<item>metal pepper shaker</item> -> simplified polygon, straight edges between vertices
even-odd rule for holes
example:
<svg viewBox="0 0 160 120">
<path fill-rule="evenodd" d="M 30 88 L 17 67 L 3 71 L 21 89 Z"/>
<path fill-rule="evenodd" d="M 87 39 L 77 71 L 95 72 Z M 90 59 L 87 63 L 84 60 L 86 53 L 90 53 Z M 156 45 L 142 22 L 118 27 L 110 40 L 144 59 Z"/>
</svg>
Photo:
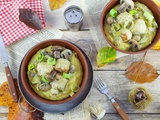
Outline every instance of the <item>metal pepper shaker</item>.
<svg viewBox="0 0 160 120">
<path fill-rule="evenodd" d="M 83 12 L 81 8 L 75 5 L 70 5 L 72 6 L 67 7 L 64 12 L 64 16 L 65 22 L 66 27 L 71 31 L 77 31 L 82 27 L 83 23 Z"/>
</svg>

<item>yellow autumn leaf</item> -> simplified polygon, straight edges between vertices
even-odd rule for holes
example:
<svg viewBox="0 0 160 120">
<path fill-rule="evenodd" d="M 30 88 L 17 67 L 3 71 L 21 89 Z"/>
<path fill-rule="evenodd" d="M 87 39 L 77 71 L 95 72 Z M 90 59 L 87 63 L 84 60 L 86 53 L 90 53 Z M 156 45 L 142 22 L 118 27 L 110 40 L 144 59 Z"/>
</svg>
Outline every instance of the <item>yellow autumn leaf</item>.
<svg viewBox="0 0 160 120">
<path fill-rule="evenodd" d="M 59 9 L 67 0 L 49 0 L 49 5 L 51 10 Z"/>
<path fill-rule="evenodd" d="M 151 49 L 154 50 L 160 50 L 160 39 L 159 42 Z"/>
<path fill-rule="evenodd" d="M 156 0 L 152 0 L 157 4 L 160 8 L 160 1 Z"/>
<path fill-rule="evenodd" d="M 159 42 L 151 49 L 156 50 L 160 50 L 160 39 Z M 160 2 L 157 0 L 152 0 L 157 4 L 160 8 Z"/>
<path fill-rule="evenodd" d="M 116 58 L 116 50 L 114 48 L 107 46 L 108 47 L 104 47 L 99 50 L 96 58 L 98 68 L 99 67 L 101 67 L 105 65 L 106 64 L 114 62 Z"/>
</svg>

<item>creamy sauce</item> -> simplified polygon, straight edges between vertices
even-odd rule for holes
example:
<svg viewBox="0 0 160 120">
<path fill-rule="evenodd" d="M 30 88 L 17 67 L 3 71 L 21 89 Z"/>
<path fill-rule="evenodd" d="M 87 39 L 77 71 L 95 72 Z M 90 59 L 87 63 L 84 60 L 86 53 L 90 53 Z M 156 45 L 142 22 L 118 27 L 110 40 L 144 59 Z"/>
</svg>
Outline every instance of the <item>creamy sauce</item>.
<svg viewBox="0 0 160 120">
<path fill-rule="evenodd" d="M 71 50 L 72 54 L 73 55 L 70 55 L 69 59 L 66 59 L 61 56 L 60 58 L 55 58 L 53 54 L 51 54 L 57 50 L 53 50 L 53 48 L 56 46 L 50 46 L 48 47 L 47 47 L 38 51 L 31 59 L 28 65 L 28 69 L 27 74 L 28 74 L 29 82 L 33 90 L 40 96 L 46 99 L 53 100 L 61 100 L 74 95 L 79 89 L 80 87 L 83 75 L 83 69 L 80 61 L 75 52 Z M 54 60 L 56 60 L 55 64 L 48 64 L 47 60 L 51 57 L 56 59 Z M 44 54 L 44 56 L 43 60 L 39 61 L 38 62 L 37 57 L 40 53 Z M 68 67 L 70 68 L 68 70 L 64 72 L 59 70 L 60 69 L 67 68 Z M 59 53 L 61 53 L 68 48 L 65 48 L 60 46 L 59 47 L 64 49 Z M 70 76 L 71 77 L 64 77 L 63 75 L 64 73 Z M 74 66 L 75 70 L 74 71 L 72 70 L 71 72 L 71 66 Z M 62 59 L 63 61 L 60 63 L 58 63 L 58 59 Z M 47 76 L 51 77 L 51 79 L 47 79 L 46 80 Z M 45 76 L 45 80 L 41 79 Z M 66 60 L 68 64 L 69 62 L 68 66 L 66 64 Z M 38 58 L 41 59 L 41 56 Z M 53 75 L 53 71 L 55 72 Z M 34 64 L 34 67 L 30 67 L 33 66 Z"/>
<path fill-rule="evenodd" d="M 135 2 L 134 8 L 137 12 L 138 17 L 135 17 L 135 14 L 134 16 L 129 14 L 127 10 L 125 13 L 127 14 L 122 13 L 118 13 L 118 15 L 114 18 L 114 22 L 110 24 L 107 22 L 107 18 L 110 16 L 109 13 L 106 16 L 104 26 L 104 30 L 107 37 L 112 43 L 120 49 L 128 51 L 138 51 L 143 49 L 150 45 L 156 34 L 156 29 L 157 31 L 158 26 L 153 15 L 153 14 L 150 9 L 143 4 L 139 3 L 140 2 Z M 147 20 L 145 16 L 144 15 L 145 13 L 143 12 L 147 11 L 153 17 L 152 21 Z M 134 49 L 132 44 L 131 45 L 132 40 L 135 40 L 137 46 L 134 46 L 135 47 Z M 118 8 L 121 6 L 119 5 L 115 6 L 114 9 L 118 11 Z M 123 21 L 124 18 L 124 23 Z M 128 20 L 127 18 L 128 16 Z M 128 40 L 127 38 L 128 36 Z"/>
</svg>

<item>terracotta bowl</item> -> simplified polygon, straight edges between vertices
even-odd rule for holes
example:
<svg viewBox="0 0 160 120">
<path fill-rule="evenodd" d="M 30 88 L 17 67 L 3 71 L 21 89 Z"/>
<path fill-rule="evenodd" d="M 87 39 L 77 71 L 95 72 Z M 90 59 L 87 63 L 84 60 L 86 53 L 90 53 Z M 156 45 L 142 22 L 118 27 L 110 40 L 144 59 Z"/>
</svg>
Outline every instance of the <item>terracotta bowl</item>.
<svg viewBox="0 0 160 120">
<path fill-rule="evenodd" d="M 93 72 L 91 71 L 93 67 L 88 65 L 88 61 L 85 54 L 84 53 L 79 47 L 72 43 L 68 41 L 59 39 L 55 39 L 53 40 L 47 40 L 40 43 L 39 43 L 30 49 L 24 57 L 21 64 L 19 71 L 19 75 L 20 89 L 22 92 L 22 93 L 27 100 L 28 101 L 32 101 L 34 102 L 29 103 L 40 110 L 50 112 L 63 112 L 67 111 L 71 109 L 82 102 L 88 94 L 90 90 L 92 82 Z M 57 45 L 65 47 L 72 50 L 76 52 L 81 63 L 83 68 L 83 76 L 80 88 L 77 93 L 76 93 L 71 97 L 69 97 L 63 100 L 54 101 L 45 99 L 41 97 L 35 92 L 34 92 L 29 83 L 29 81 L 27 75 L 27 66 L 31 58 L 37 51 L 46 47 L 50 46 L 51 45 Z M 55 106 L 53 105 L 63 105 L 63 109 L 62 106 L 59 108 L 58 109 L 59 106 Z M 51 108 L 50 109 L 48 108 L 52 106 L 57 108 Z M 46 104 L 49 107 L 47 108 L 46 109 Z M 42 106 L 42 107 L 40 106 L 41 104 Z M 88 83 L 89 81 L 89 85 Z M 30 97 L 32 98 L 29 98 Z M 76 100 L 77 99 L 79 100 Z M 70 104 L 67 104 L 68 103 Z M 68 107 L 70 108 L 67 108 Z"/>
<path fill-rule="evenodd" d="M 121 52 L 129 54 L 136 54 L 140 53 L 145 52 L 153 47 L 160 39 L 160 8 L 157 6 L 156 5 L 152 0 L 132 0 L 135 2 L 137 1 L 141 3 L 146 5 L 153 13 L 156 21 L 159 27 L 158 27 L 156 35 L 153 40 L 151 44 L 145 48 L 139 51 L 134 52 L 132 51 L 128 51 L 122 50 L 115 46 L 107 37 L 104 31 L 104 22 L 106 14 L 108 14 L 109 11 L 116 5 L 120 3 L 120 0 L 110 0 L 110 1 L 104 8 L 101 15 L 100 21 L 100 25 L 102 33 L 105 39 L 112 47 Z"/>
</svg>

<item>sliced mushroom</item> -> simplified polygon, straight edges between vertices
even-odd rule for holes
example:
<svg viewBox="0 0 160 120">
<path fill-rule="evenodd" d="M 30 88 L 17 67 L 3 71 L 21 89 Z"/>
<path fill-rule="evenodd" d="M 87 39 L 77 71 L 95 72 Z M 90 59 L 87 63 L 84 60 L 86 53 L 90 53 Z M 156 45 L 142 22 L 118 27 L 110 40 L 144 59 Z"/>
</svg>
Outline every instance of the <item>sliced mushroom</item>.
<svg viewBox="0 0 160 120">
<path fill-rule="evenodd" d="M 40 52 L 43 53 L 45 55 L 49 54 L 48 53 L 45 49 Z"/>
<path fill-rule="evenodd" d="M 73 65 L 71 65 L 70 68 L 69 73 L 73 74 L 76 70 L 75 66 Z"/>
<path fill-rule="evenodd" d="M 121 13 L 122 13 L 126 11 L 129 5 L 128 5 L 125 3 L 124 3 L 119 7 L 118 12 Z"/>
<path fill-rule="evenodd" d="M 64 49 L 60 46 L 53 46 L 52 49 L 54 51 L 62 51 Z"/>
<path fill-rule="evenodd" d="M 53 55 L 54 53 L 54 58 L 58 59 L 61 58 L 61 54 L 60 51 L 54 51 Z"/>
<path fill-rule="evenodd" d="M 55 77 L 57 72 L 54 70 L 50 73 L 47 73 L 45 76 L 46 79 L 50 81 L 50 82 L 55 80 Z"/>
<path fill-rule="evenodd" d="M 50 55 L 51 56 L 55 58 L 60 58 L 59 53 L 60 55 L 60 52 L 64 49 L 60 46 L 53 46 L 51 50 Z"/>
<path fill-rule="evenodd" d="M 118 12 L 121 13 L 125 12 L 126 10 L 130 10 L 134 8 L 134 2 L 131 0 L 120 0 L 120 2 L 121 6 L 119 7 Z"/>
<path fill-rule="evenodd" d="M 123 4 L 124 2 L 124 0 L 120 0 L 120 4 Z"/>
<path fill-rule="evenodd" d="M 65 49 L 65 50 L 61 52 L 61 57 L 65 59 L 69 60 L 70 56 L 72 55 L 72 51 L 68 49 Z"/>
<path fill-rule="evenodd" d="M 47 91 L 47 90 L 51 89 L 51 85 L 46 83 L 42 83 L 41 85 L 40 83 L 39 89 L 43 91 Z"/>
<path fill-rule="evenodd" d="M 114 22 L 114 18 L 110 16 L 107 18 L 107 22 L 109 25 L 113 23 Z"/>
<path fill-rule="evenodd" d="M 138 51 L 140 49 L 140 45 L 139 44 L 136 40 L 132 39 L 130 40 L 129 40 L 128 44 L 129 42 L 130 46 L 131 51 Z"/>
</svg>

